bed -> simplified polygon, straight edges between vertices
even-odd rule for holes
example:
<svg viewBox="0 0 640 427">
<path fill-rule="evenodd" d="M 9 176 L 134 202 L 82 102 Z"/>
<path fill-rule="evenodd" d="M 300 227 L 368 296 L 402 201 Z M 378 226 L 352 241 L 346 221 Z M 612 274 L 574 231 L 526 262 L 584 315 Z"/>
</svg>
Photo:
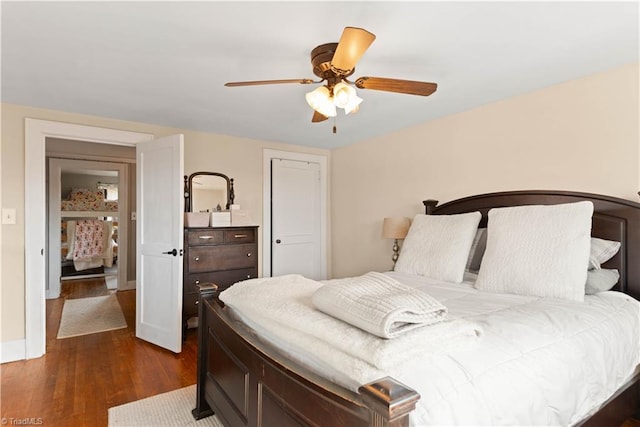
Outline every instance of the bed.
<svg viewBox="0 0 640 427">
<path fill-rule="evenodd" d="M 416 425 L 423 422 L 419 412 L 430 414 L 429 424 L 514 424 L 508 417 L 498 419 L 492 411 L 479 415 L 469 409 L 475 405 L 472 391 L 458 402 L 433 404 L 447 385 L 435 384 L 439 369 L 427 370 L 419 376 L 427 376 L 426 382 L 405 373 L 401 379 L 385 376 L 354 385 L 338 373 L 332 376 L 300 357 L 274 346 L 277 340 L 260 333 L 261 326 L 238 316 L 238 311 L 222 303 L 214 285 L 201 287 L 198 369 L 198 387 L 194 417 L 201 418 L 215 412 L 225 425 L 324 425 L 341 426 Z M 637 300 L 640 295 L 640 255 L 640 204 L 607 196 L 570 192 L 544 191 L 517 191 L 468 197 L 440 205 L 434 200 L 424 201 L 426 214 L 448 216 L 480 211 L 479 229 L 487 228 L 489 211 L 493 208 L 533 205 L 538 206 L 570 204 L 588 200 L 593 206 L 591 237 L 620 243 L 618 251 L 600 267 L 604 270 L 617 270 L 620 277 L 612 291 L 584 297 L 584 304 L 559 299 L 535 298 L 521 306 L 530 309 L 549 300 L 555 308 L 544 307 L 533 315 L 543 322 L 570 307 L 580 307 L 602 302 L 605 306 L 599 310 L 607 318 L 614 312 L 626 312 L 625 316 L 611 321 L 619 323 L 612 330 L 626 337 L 632 347 L 616 349 L 608 343 L 588 354 L 589 369 L 613 370 L 617 378 L 602 390 L 595 378 L 590 387 L 576 387 L 592 391 L 589 398 L 575 396 L 576 410 L 557 409 L 568 413 L 560 422 L 536 420 L 519 424 L 538 424 L 614 426 L 636 413 L 639 407 L 638 332 Z M 511 376 L 517 380 L 502 380 L 492 375 L 486 375 L 489 386 L 502 383 L 502 387 L 494 390 L 513 390 L 525 394 L 540 376 L 531 368 L 531 376 Z M 501 404 L 522 407 L 525 412 L 542 405 L 532 396 Z M 487 295 L 478 291 L 466 274 L 455 290 Z M 462 347 L 449 359 L 458 362 L 464 352 L 471 353 L 477 349 Z M 436 368 L 447 359 L 447 355 L 437 355 L 428 360 Z M 481 341 L 485 347 L 492 332 L 490 322 Z M 401 280 L 411 281 L 411 274 L 394 273 Z M 519 301 L 520 295 L 506 297 L 498 292 L 501 299 Z M 467 366 L 463 372 L 476 379 L 473 368 Z M 495 248 L 495 238 L 486 244 L 488 253 Z M 503 352 L 495 352 L 494 357 L 503 357 L 510 349 L 505 347 Z M 538 332 L 535 327 L 524 325 L 534 337 Z M 449 408 L 450 414 L 437 414 L 439 408 Z M 487 276 L 489 268 L 483 264 L 481 275 Z M 545 407 L 553 407 L 555 402 L 551 401 L 541 403 Z M 465 417 L 454 422 L 446 422 L 458 415 Z M 433 388 L 428 388 L 429 374 L 433 380 Z M 501 368 L 497 362 L 486 370 Z M 488 403 L 486 407 L 501 407 L 496 403 Z M 564 363 L 572 364 L 571 354 Z M 442 291 L 452 293 L 453 286 Z M 456 310 L 456 304 L 451 302 L 452 312 Z M 594 317 L 596 325 L 604 323 Z M 590 371 L 585 371 L 583 376 L 589 377 Z M 511 330 L 500 325 L 509 334 Z"/>
<path fill-rule="evenodd" d="M 95 274 L 104 274 L 104 268 L 112 267 L 117 260 L 118 238 L 118 200 L 105 200 L 105 190 L 92 190 L 84 188 L 72 188 L 66 200 L 61 200 L 61 209 L 60 213 L 61 223 L 61 276 L 65 278 Z M 74 249 L 77 245 L 77 240 L 83 236 L 76 233 L 77 224 L 96 223 L 104 237 L 104 242 L 102 242 L 103 252 L 90 258 L 74 258 Z"/>
<path fill-rule="evenodd" d="M 70 192 L 66 200 L 61 200 L 61 210 L 67 217 L 76 217 L 85 215 L 88 211 L 97 216 L 112 216 L 118 213 L 118 200 L 105 200 L 105 190 L 92 190 L 84 188 L 73 188 Z"/>
</svg>

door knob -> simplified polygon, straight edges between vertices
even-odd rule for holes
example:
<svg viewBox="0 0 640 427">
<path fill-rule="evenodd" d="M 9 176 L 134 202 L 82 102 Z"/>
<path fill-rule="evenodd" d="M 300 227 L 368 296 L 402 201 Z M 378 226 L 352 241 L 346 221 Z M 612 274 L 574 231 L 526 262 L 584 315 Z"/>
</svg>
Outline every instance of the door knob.
<svg viewBox="0 0 640 427">
<path fill-rule="evenodd" d="M 281 242 L 280 238 L 279 240 L 278 238 L 275 242 L 277 243 L 275 244 L 280 244 Z"/>
</svg>

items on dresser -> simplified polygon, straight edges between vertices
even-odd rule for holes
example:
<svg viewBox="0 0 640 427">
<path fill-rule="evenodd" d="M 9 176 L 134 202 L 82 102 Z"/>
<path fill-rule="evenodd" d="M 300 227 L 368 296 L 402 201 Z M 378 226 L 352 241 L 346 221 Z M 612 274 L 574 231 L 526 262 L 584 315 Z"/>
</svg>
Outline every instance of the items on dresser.
<svg viewBox="0 0 640 427">
<path fill-rule="evenodd" d="M 184 249 L 183 308 L 183 318 L 185 322 L 190 318 L 198 315 L 198 285 L 206 283 L 215 283 L 221 291 L 239 281 L 258 277 L 258 255 L 257 234 L 258 226 L 245 226 L 243 227 L 214 227 L 188 228 L 184 230 Z"/>
</svg>

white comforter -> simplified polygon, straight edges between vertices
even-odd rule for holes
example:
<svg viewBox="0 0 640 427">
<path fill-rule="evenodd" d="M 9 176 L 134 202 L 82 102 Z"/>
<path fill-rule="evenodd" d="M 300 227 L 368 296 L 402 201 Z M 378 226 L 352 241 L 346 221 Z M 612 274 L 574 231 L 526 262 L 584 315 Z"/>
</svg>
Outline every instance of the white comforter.
<svg viewBox="0 0 640 427">
<path fill-rule="evenodd" d="M 482 336 L 478 339 L 448 348 L 444 351 L 431 351 L 409 361 L 376 367 L 352 354 L 338 352 L 329 360 L 323 359 L 307 345 L 287 339 L 281 324 L 251 310 L 238 311 L 244 303 L 236 304 L 232 295 L 241 290 L 241 283 L 221 293 L 221 299 L 234 309 L 235 314 L 269 343 L 280 348 L 284 354 L 329 379 L 355 391 L 358 386 L 388 374 L 416 390 L 422 395 L 410 420 L 413 426 L 440 425 L 505 425 L 518 426 L 541 425 L 572 425 L 591 413 L 617 389 L 631 374 L 640 361 L 640 303 L 621 293 L 607 292 L 585 297 L 585 303 L 562 300 L 485 293 L 474 290 L 471 281 L 460 284 L 445 283 L 417 276 L 387 273 L 403 283 L 424 290 L 447 306 L 450 317 L 462 319 L 481 328 Z M 261 283 L 264 287 L 264 295 L 276 295 L 279 302 L 268 296 L 272 304 L 288 307 L 295 311 L 313 310 L 310 297 L 320 284 L 310 284 L 294 287 L 269 280 Z M 290 325 L 290 336 L 305 336 L 295 325 Z M 317 315 L 328 317 L 314 310 Z"/>
</svg>

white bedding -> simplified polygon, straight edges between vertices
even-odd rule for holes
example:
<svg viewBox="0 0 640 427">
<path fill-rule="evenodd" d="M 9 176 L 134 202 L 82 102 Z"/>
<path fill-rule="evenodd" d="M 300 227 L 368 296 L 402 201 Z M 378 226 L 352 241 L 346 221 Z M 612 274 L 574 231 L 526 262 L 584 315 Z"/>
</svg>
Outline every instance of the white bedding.
<svg viewBox="0 0 640 427">
<path fill-rule="evenodd" d="M 474 276 L 467 275 L 461 284 L 444 283 L 423 277 L 389 272 L 388 274 L 406 285 L 424 290 L 447 306 L 450 317 L 464 320 L 481 328 L 482 337 L 447 348 L 442 346 L 408 362 L 373 364 L 346 352 L 334 351 L 331 359 L 317 357 L 319 352 L 310 350 L 309 343 L 327 346 L 323 341 L 309 337 L 294 324 L 284 325 L 257 310 L 237 311 L 243 305 L 288 307 L 293 312 L 311 312 L 313 322 L 321 330 L 323 322 L 338 321 L 315 310 L 311 304 L 311 295 L 321 284 L 314 281 L 278 284 L 275 279 L 255 283 L 274 288 L 261 292 L 266 301 L 244 303 L 242 297 L 233 302 L 233 292 L 241 292 L 243 282 L 221 293 L 221 299 L 227 303 L 238 317 L 268 343 L 280 349 L 282 353 L 328 379 L 355 391 L 359 385 L 389 375 L 417 390 L 421 396 L 416 409 L 411 415 L 411 424 L 415 426 L 432 425 L 572 425 L 591 413 L 629 378 L 640 361 L 640 303 L 619 292 L 608 292 L 585 296 L 585 302 L 480 292 L 473 287 Z M 288 340 L 289 335 L 303 340 Z"/>
</svg>

